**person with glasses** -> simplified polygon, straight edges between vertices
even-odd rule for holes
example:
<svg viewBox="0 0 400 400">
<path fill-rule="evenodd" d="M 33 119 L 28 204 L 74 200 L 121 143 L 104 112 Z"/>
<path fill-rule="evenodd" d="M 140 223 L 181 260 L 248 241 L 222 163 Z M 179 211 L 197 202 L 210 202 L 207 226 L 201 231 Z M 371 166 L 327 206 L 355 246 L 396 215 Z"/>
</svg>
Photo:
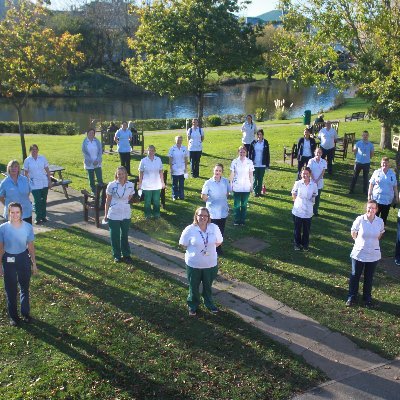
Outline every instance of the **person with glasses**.
<svg viewBox="0 0 400 400">
<path fill-rule="evenodd" d="M 215 314 L 219 311 L 215 305 L 212 296 L 212 284 L 218 273 L 217 258 L 217 247 L 222 244 L 223 238 L 219 228 L 216 224 L 211 223 L 211 219 L 209 211 L 206 207 L 198 207 L 195 212 L 193 223 L 184 229 L 179 240 L 179 244 L 186 249 L 185 258 L 187 277 L 189 285 L 189 292 L 187 300 L 187 304 L 189 309 L 189 316 L 196 316 L 201 302 L 199 285 L 202 283 L 203 288 L 202 295 L 205 305 L 209 311 Z"/>
</svg>

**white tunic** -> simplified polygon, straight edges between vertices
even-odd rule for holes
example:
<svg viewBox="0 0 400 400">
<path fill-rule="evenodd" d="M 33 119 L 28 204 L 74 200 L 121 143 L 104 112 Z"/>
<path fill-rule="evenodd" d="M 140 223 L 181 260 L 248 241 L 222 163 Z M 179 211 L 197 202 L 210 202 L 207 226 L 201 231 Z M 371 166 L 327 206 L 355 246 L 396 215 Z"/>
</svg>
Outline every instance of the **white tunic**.
<svg viewBox="0 0 400 400">
<path fill-rule="evenodd" d="M 294 185 L 291 193 L 296 194 L 296 198 L 293 205 L 292 214 L 300 218 L 311 218 L 313 215 L 313 207 L 316 197 L 318 193 L 317 185 L 311 181 L 307 186 L 303 180 L 297 180 Z"/>
<path fill-rule="evenodd" d="M 47 159 L 41 155 L 37 155 L 36 161 L 32 156 L 28 156 L 24 162 L 24 170 L 28 172 L 29 182 L 30 180 L 31 189 L 34 190 L 42 189 L 49 186 L 49 182 L 48 177 L 45 168 L 49 166 Z"/>
<path fill-rule="evenodd" d="M 188 151 L 186 147 L 181 145 L 179 149 L 177 145 L 175 145 L 170 148 L 168 155 L 171 159 L 171 174 L 174 175 L 183 175 L 185 172 L 186 159 L 188 158 Z"/>
<path fill-rule="evenodd" d="M 134 186 L 133 182 L 127 181 L 123 186 L 117 181 L 110 182 L 107 187 L 106 193 L 111 196 L 111 201 L 110 206 L 108 210 L 107 218 L 114 220 L 122 220 L 131 218 L 131 210 L 129 202 L 129 197 L 135 193 Z"/>
<path fill-rule="evenodd" d="M 247 158 L 245 158 L 242 162 L 239 157 L 232 161 L 230 169 L 234 175 L 232 183 L 232 190 L 235 192 L 250 192 L 251 190 L 250 172 L 254 172 L 254 166 L 252 161 Z"/>
<path fill-rule="evenodd" d="M 148 157 L 143 158 L 140 163 L 138 168 L 140 172 L 143 172 L 143 177 L 141 187 L 142 190 L 162 190 L 162 183 L 160 173 L 163 169 L 162 161 L 158 156 L 154 156 L 154 159 L 152 160 Z"/>
</svg>

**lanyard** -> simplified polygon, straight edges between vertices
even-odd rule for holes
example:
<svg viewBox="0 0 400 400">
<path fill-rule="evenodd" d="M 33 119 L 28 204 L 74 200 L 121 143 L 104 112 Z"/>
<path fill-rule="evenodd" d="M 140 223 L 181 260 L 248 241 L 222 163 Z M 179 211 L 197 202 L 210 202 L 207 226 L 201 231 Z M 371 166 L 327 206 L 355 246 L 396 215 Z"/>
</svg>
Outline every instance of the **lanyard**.
<svg viewBox="0 0 400 400">
<path fill-rule="evenodd" d="M 123 188 L 123 192 L 121 196 L 118 192 L 118 188 L 119 184 L 117 181 L 117 185 L 113 192 L 114 192 L 114 193 L 119 199 L 124 198 L 125 193 L 126 189 L 126 183 L 122 186 Z"/>
<path fill-rule="evenodd" d="M 201 252 L 202 254 L 207 255 L 208 255 L 207 251 L 208 243 L 208 231 L 205 238 L 203 234 L 203 233 L 199 228 L 199 232 L 203 241 L 204 247 L 203 251 L 202 249 Z"/>
</svg>

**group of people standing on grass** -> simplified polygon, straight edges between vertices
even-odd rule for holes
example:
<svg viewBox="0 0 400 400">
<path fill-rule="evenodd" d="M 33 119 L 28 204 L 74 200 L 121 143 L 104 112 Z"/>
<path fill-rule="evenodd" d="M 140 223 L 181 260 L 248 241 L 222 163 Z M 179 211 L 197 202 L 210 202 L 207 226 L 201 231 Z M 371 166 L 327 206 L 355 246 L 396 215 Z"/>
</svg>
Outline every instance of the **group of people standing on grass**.
<svg viewBox="0 0 400 400">
<path fill-rule="evenodd" d="M 213 169 L 213 176 L 204 183 L 200 195 L 206 206 L 197 208 L 192 223 L 184 229 L 178 243 L 186 249 L 185 258 L 189 290 L 187 302 L 190 316 L 196 315 L 201 301 L 199 287 L 202 282 L 205 306 L 213 313 L 219 312 L 211 296 L 211 286 L 218 272 L 217 257 L 222 254 L 222 245 L 226 221 L 229 212 L 228 195 L 233 192 L 234 226 L 245 225 L 249 195 L 253 192 L 256 198 L 262 195 L 264 175 L 270 164 L 270 149 L 262 128 L 258 130 L 250 114 L 242 126 L 242 144 L 238 149 L 237 157 L 231 162 L 229 180 L 223 176 L 224 166 L 218 162 Z M 51 185 L 49 166 L 45 157 L 38 155 L 38 146 L 32 145 L 30 149 L 31 155 L 24 161 L 24 177 L 21 173 L 19 163 L 13 159 L 7 166 L 7 177 L 0 183 L 0 199 L 5 205 L 5 216 L 8 222 L 0 226 L 0 257 L 2 261 L 0 272 L 4 277 L 11 326 L 20 322 L 17 310 L 17 282 L 20 286 L 21 312 L 23 320 L 30 323 L 29 298 L 29 282 L 31 273 L 37 273 L 32 224 L 32 206 L 28 196 L 32 193 L 34 198 L 37 224 L 46 223 L 46 201 L 48 189 Z M 351 229 L 351 234 L 355 242 L 351 255 L 352 265 L 347 306 L 353 305 L 356 300 L 360 276 L 364 270 L 364 301 L 367 307 L 371 306 L 372 281 L 377 262 L 380 258 L 379 241 L 384 232 L 384 225 L 393 199 L 398 202 L 397 180 L 386 157 L 382 159 L 381 166 L 368 181 L 370 162 L 374 150 L 366 131 L 353 148 L 356 158 L 350 193 L 354 191 L 359 173 L 363 171 L 363 191 L 368 194 L 366 213 L 355 220 Z M 337 134 L 328 121 L 318 136 L 321 142 L 319 147 L 307 128 L 298 144 L 298 177 L 292 189 L 295 250 L 308 251 L 312 216 L 318 216 L 319 199 L 324 185 L 324 173 L 332 174 L 332 163 Z M 130 142 L 132 135 L 127 123 L 123 122 L 121 128 L 114 133 L 121 162 L 115 173 L 114 180 L 107 185 L 105 204 L 105 220 L 108 224 L 114 261 L 132 263 L 128 237 L 131 215 L 130 202 L 135 193 L 134 185 L 128 178 L 130 174 Z M 199 178 L 204 130 L 199 127 L 198 119 L 192 119 L 192 127 L 187 130 L 188 149 L 183 144 L 183 137 L 178 135 L 168 153 L 172 183 L 172 199 L 176 201 L 185 199 L 184 183 L 189 174 L 189 161 L 192 178 Z M 147 156 L 140 161 L 138 187 L 144 199 L 145 218 L 160 218 L 160 192 L 165 186 L 162 163 L 154 146 L 150 145 L 147 150 Z M 102 173 L 102 147 L 95 135 L 94 129 L 89 129 L 82 145 L 84 165 L 92 192 L 96 191 L 96 184 L 103 184 Z M 396 264 L 400 264 L 400 239 L 396 247 Z"/>
</svg>

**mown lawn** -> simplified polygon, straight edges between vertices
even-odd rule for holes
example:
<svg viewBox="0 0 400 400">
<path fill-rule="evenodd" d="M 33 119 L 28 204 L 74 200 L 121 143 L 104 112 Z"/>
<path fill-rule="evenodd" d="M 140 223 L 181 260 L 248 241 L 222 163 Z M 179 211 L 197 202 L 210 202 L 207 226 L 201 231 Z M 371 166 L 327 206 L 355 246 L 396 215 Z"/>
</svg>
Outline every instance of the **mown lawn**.
<svg viewBox="0 0 400 400">
<path fill-rule="evenodd" d="M 399 315 L 400 309 L 399 282 L 387 274 L 383 267 L 377 269 L 373 293 L 377 307 L 372 310 L 356 307 L 349 309 L 344 307 L 347 292 L 352 242 L 349 231 L 354 218 L 363 212 L 366 199 L 361 193 L 361 177 L 356 190 L 356 195 L 347 195 L 352 173 L 353 159 L 351 155 L 344 161 L 338 159 L 334 166 L 334 175 L 327 178 L 321 200 L 321 217 L 313 218 L 310 253 L 294 253 L 292 243 L 291 190 L 295 177 L 295 169 L 282 162 L 283 145 L 290 146 L 302 135 L 303 126 L 289 122 L 278 124 L 269 121 L 258 125 L 263 126 L 271 148 L 271 170 L 265 177 L 268 193 L 264 198 L 251 198 L 248 213 L 249 224 L 242 228 L 233 227 L 232 220 L 228 220 L 225 238 L 224 255 L 220 263 L 220 271 L 227 276 L 246 281 L 301 312 L 317 320 L 324 325 L 347 335 L 360 345 L 390 358 L 399 355 L 400 337 Z M 202 179 L 189 179 L 186 183 L 186 201 L 169 203 L 161 221 L 149 224 L 144 219 L 142 205 L 134 206 L 132 214 L 133 226 L 160 240 L 176 245 L 182 229 L 191 222 L 194 209 L 202 204 L 199 194 L 205 179 L 211 177 L 213 164 L 221 161 L 225 166 L 225 176 L 229 176 L 229 166 L 240 143 L 240 127 L 207 128 L 200 173 Z M 37 136 L 27 141 L 35 140 L 51 161 L 65 166 L 75 188 L 87 187 L 80 151 L 81 137 L 51 137 Z M 356 132 L 356 137 L 360 138 L 362 130 L 368 129 L 376 146 L 376 155 L 373 160 L 372 170 L 378 167 L 381 155 L 388 155 L 394 160 L 393 151 L 379 151 L 380 125 L 378 121 L 354 121 L 340 124 L 339 135 L 349 132 Z M 166 163 L 166 155 L 175 135 L 183 131 L 172 131 L 167 133 L 146 132 L 146 144 L 155 144 L 158 152 Z M 264 239 L 270 247 L 255 255 L 250 255 L 236 249 L 232 244 L 235 240 L 248 236 Z M 386 234 L 382 240 L 383 257 L 392 257 L 394 252 L 397 211 L 391 210 Z M 0 136 L 0 143 L 3 150 L 0 161 L 3 165 L 12 157 L 19 157 L 19 138 Z M 354 98 L 341 109 L 325 113 L 326 119 L 343 118 L 347 113 L 366 110 L 366 104 Z M 106 180 L 111 179 L 118 162 L 118 155 L 105 155 L 104 168 Z M 133 162 L 133 171 L 138 167 L 139 156 Z"/>
<path fill-rule="evenodd" d="M 5 296 L 0 295 L 0 399 L 248 399 L 286 399 L 323 381 L 325 376 L 309 366 L 302 360 L 232 314 L 225 312 L 215 315 L 205 312 L 197 318 L 188 318 L 185 303 L 187 290 L 185 286 L 152 268 L 142 260 L 134 259 L 134 267 L 110 263 L 109 245 L 76 228 L 37 235 L 36 244 L 40 274 L 33 278 L 31 288 L 34 323 L 16 328 L 9 327 L 5 312 Z"/>
</svg>

